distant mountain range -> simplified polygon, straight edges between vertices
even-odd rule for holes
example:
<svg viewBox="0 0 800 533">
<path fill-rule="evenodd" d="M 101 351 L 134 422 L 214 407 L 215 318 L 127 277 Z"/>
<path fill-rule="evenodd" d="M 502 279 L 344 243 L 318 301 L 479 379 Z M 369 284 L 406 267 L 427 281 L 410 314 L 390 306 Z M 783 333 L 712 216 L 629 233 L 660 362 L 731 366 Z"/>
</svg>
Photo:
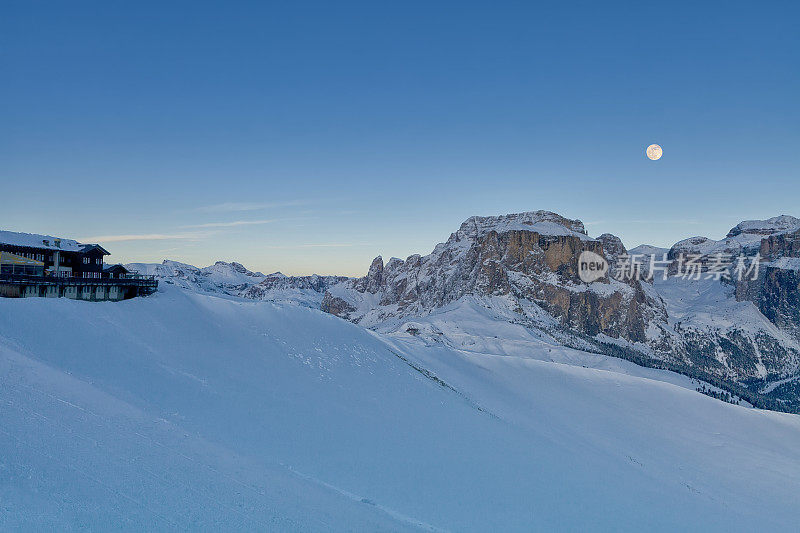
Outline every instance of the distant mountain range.
<svg viewBox="0 0 800 533">
<path fill-rule="evenodd" d="M 266 275 L 250 271 L 238 263 L 219 262 L 205 269 L 165 260 L 162 264 L 130 264 L 131 268 L 187 289 L 258 300 L 293 302 L 320 309 L 372 329 L 394 335 L 411 335 L 459 349 L 492 342 L 494 351 L 501 354 L 524 350 L 524 344 L 506 334 L 508 325 L 520 327 L 539 342 L 625 358 L 644 366 L 665 368 L 703 380 L 727 391 L 725 398 L 771 409 L 800 412 L 800 219 L 785 215 L 763 220 L 740 222 L 721 240 L 693 236 L 666 249 L 643 245 L 628 251 L 617 237 L 608 233 L 591 239 L 581 223 L 544 210 L 493 217 L 471 217 L 428 255 L 412 255 L 404 260 L 375 258 L 365 277 Z M 652 280 L 609 276 L 592 283 L 582 283 L 577 273 L 578 257 L 587 250 L 605 257 L 613 271 L 633 255 L 665 257 L 671 276 L 665 280 L 656 274 Z M 675 275 L 687 255 L 719 256 L 761 255 L 762 261 L 756 274 L 741 280 L 715 277 L 705 274 L 710 267 L 705 258 L 697 279 L 684 279 Z M 646 260 L 640 269 L 650 271 Z"/>
</svg>

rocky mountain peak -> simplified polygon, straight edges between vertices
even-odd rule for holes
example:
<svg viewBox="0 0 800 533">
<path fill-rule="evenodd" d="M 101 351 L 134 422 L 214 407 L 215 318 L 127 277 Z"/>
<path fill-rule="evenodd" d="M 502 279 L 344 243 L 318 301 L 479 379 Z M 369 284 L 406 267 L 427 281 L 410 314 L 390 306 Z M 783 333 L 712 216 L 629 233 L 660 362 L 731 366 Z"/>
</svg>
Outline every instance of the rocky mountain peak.
<svg viewBox="0 0 800 533">
<path fill-rule="evenodd" d="M 583 224 L 580 220 L 572 220 L 552 212 L 540 210 L 506 215 L 481 217 L 477 216 L 470 217 L 462 223 L 458 231 L 451 236 L 450 240 L 476 240 L 493 231 L 500 234 L 512 231 L 532 231 L 542 235 L 565 236 L 576 236 L 584 240 L 590 240 L 587 234 Z"/>
<path fill-rule="evenodd" d="M 372 262 L 366 276 L 358 281 L 358 287 L 361 292 L 367 292 L 371 294 L 375 294 L 379 291 L 384 278 L 384 265 L 382 256 L 377 256 Z"/>
<path fill-rule="evenodd" d="M 605 233 L 597 237 L 597 241 L 601 242 L 605 256 L 612 268 L 616 266 L 619 258 L 628 254 L 627 250 L 619 237 L 609 233 Z"/>
<path fill-rule="evenodd" d="M 765 236 L 788 231 L 795 231 L 800 229 L 800 219 L 787 215 L 781 215 L 764 220 L 750 220 L 741 222 L 731 229 L 727 236 L 729 238 L 735 237 L 742 234 L 748 234 Z"/>
<path fill-rule="evenodd" d="M 737 255 L 741 254 L 752 255 L 758 252 L 765 258 L 773 260 L 783 256 L 795 256 L 800 253 L 800 242 L 797 237 L 800 233 L 800 219 L 787 215 L 781 215 L 764 220 L 751 220 L 741 222 L 732 228 L 724 239 L 717 240 L 699 236 L 682 240 L 674 244 L 670 251 L 670 258 L 675 260 L 680 254 L 689 255 L 693 254 L 707 256 L 716 254 Z"/>
<path fill-rule="evenodd" d="M 255 277 L 264 277 L 264 274 L 257 272 L 250 271 L 250 270 L 240 263 L 234 262 L 216 261 L 213 266 L 208 268 L 213 268 L 219 271 L 229 270 L 236 273 L 241 274 L 248 276 Z"/>
<path fill-rule="evenodd" d="M 549 211 L 534 211 L 493 217 L 471 217 L 444 243 L 439 244 L 428 256 L 411 255 L 405 262 L 393 258 L 385 266 L 381 257 L 374 259 L 366 277 L 349 281 L 331 288 L 323 301 L 323 310 L 369 326 L 391 318 L 426 314 L 465 296 L 502 298 L 521 309 L 532 301 L 567 328 L 591 335 L 601 334 L 643 342 L 647 325 L 652 318 L 663 314 L 658 302 L 648 298 L 639 283 L 604 279 L 592 284 L 583 284 L 577 274 L 577 259 L 584 250 L 604 254 L 613 261 L 626 250 L 619 238 L 608 234 L 597 240 L 589 238 L 580 220 L 571 220 Z"/>
</svg>

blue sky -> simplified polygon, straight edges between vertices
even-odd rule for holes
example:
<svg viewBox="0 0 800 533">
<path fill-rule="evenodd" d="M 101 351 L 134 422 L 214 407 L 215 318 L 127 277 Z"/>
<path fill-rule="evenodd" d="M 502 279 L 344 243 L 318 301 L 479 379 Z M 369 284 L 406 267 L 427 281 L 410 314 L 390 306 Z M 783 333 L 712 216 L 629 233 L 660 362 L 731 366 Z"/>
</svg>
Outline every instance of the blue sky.
<svg viewBox="0 0 800 533">
<path fill-rule="evenodd" d="M 117 261 L 157 261 L 170 258 L 204 266 L 216 260 L 236 260 L 262 272 L 362 274 L 376 255 L 404 257 L 429 251 L 469 216 L 547 209 L 585 222 L 590 235 L 614 232 L 630 247 L 646 242 L 662 246 L 692 235 L 722 236 L 739 220 L 800 213 L 800 9 L 795 2 L 768 3 L 429 2 L 190 2 L 8 2 L 0 6 L 0 181 L 4 197 L 0 228 L 81 238 L 101 237 Z M 665 157 L 654 163 L 643 152 L 651 142 L 663 145 Z"/>
</svg>

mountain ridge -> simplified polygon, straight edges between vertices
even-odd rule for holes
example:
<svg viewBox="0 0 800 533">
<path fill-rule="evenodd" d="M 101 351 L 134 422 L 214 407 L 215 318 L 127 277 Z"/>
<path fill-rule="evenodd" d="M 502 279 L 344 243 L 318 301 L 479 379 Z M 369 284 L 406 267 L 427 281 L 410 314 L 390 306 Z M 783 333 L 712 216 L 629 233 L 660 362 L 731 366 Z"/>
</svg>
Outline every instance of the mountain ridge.
<svg viewBox="0 0 800 533">
<path fill-rule="evenodd" d="M 428 255 L 412 254 L 407 259 L 375 257 L 365 277 L 265 275 L 251 272 L 237 263 L 219 262 L 202 270 L 166 261 L 163 268 L 145 268 L 168 283 L 255 300 L 292 302 L 324 311 L 375 330 L 403 332 L 404 325 L 469 296 L 482 297 L 487 308 L 496 307 L 507 321 L 517 321 L 564 345 L 630 359 L 646 365 L 663 366 L 719 384 L 759 405 L 780 410 L 800 410 L 800 390 L 795 391 L 800 366 L 800 306 L 796 294 L 799 259 L 800 219 L 786 215 L 740 222 L 723 239 L 691 238 L 679 241 L 666 252 L 674 270 L 681 253 L 762 253 L 765 260 L 760 277 L 754 280 L 663 280 L 616 279 L 610 276 L 588 284 L 577 277 L 577 257 L 586 250 L 604 256 L 614 270 L 629 253 L 618 237 L 607 233 L 592 239 L 581 222 L 542 210 L 490 217 L 470 217 Z M 666 250 L 642 245 L 630 252 L 659 253 L 658 261 Z"/>
</svg>

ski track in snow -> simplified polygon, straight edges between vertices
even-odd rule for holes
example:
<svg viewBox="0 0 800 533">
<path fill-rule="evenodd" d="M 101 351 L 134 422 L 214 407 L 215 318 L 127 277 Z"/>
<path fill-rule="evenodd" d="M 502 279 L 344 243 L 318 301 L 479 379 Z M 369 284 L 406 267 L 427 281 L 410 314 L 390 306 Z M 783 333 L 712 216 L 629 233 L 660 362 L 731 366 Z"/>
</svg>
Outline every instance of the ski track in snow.
<svg viewBox="0 0 800 533">
<path fill-rule="evenodd" d="M 391 517 L 401 522 L 404 522 L 414 527 L 425 531 L 442 532 L 448 531 L 417 520 L 407 516 L 387 507 L 374 502 L 367 498 L 359 496 L 336 486 L 298 471 L 290 466 L 284 465 L 289 471 L 301 478 L 307 480 L 334 491 L 348 498 L 354 502 L 370 505 L 382 511 Z"/>
</svg>

